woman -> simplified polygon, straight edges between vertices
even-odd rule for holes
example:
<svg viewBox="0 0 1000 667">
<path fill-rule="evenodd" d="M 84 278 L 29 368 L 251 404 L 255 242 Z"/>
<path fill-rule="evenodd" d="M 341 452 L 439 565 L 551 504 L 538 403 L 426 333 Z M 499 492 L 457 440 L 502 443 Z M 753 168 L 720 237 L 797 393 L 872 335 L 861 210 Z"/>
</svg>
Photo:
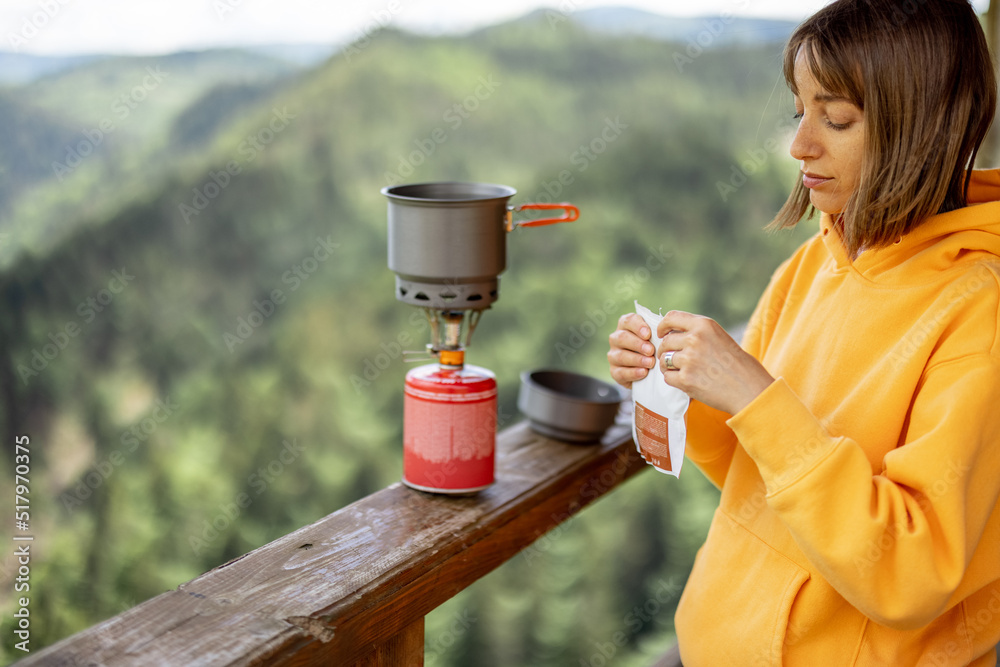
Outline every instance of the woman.
<svg viewBox="0 0 1000 667">
<path fill-rule="evenodd" d="M 676 627 L 684 665 L 995 665 L 1000 632 L 1000 198 L 1000 172 L 969 171 L 995 111 L 996 84 L 983 32 L 966 0 L 840 0 L 824 8 L 795 31 L 784 54 L 784 72 L 800 122 L 789 152 L 801 164 L 802 178 L 771 226 L 791 227 L 811 208 L 820 210 L 819 232 L 777 270 L 752 317 L 741 348 L 710 318 L 670 311 L 657 328 L 663 342 L 654 351 L 649 330 L 637 315 L 625 315 L 610 338 L 611 376 L 626 388 L 652 370 L 689 395 L 687 454 L 722 491 L 722 498 L 677 610 Z"/>
</svg>

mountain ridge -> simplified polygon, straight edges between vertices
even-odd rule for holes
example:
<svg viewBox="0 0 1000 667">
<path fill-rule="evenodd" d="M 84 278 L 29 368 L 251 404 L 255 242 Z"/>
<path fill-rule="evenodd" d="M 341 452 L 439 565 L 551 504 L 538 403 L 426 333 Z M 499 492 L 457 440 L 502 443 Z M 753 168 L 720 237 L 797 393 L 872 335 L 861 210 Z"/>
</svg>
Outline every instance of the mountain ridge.
<svg viewBox="0 0 1000 667">
<path fill-rule="evenodd" d="M 458 37 L 543 16 L 552 27 L 566 21 L 574 21 L 592 31 L 605 34 L 638 36 L 667 41 L 705 40 L 706 33 L 716 45 L 745 44 L 779 41 L 787 38 L 796 25 L 794 21 L 736 16 L 725 13 L 690 17 L 658 13 L 633 7 L 606 6 L 567 11 L 554 7 L 533 10 L 520 17 L 470 30 L 444 33 Z M 0 50 L 0 85 L 20 85 L 66 70 L 70 70 L 101 60 L 130 55 L 121 53 L 53 55 L 43 55 Z M 243 51 L 273 58 L 300 67 L 313 67 L 349 45 L 337 43 L 297 43 L 277 42 L 272 44 L 249 44 L 200 49 L 181 49 L 166 55 L 215 51 Z"/>
</svg>

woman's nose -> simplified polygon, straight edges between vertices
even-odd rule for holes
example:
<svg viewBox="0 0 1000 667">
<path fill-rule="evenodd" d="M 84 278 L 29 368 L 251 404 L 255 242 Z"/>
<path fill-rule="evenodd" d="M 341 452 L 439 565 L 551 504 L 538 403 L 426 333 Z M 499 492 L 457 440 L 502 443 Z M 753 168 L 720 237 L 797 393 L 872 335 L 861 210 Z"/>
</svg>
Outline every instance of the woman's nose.
<svg viewBox="0 0 1000 667">
<path fill-rule="evenodd" d="M 805 118 L 800 119 L 800 120 L 789 151 L 792 157 L 799 161 L 813 159 L 817 158 L 822 150 L 815 138 L 814 133 L 811 127 L 811 122 Z"/>
</svg>

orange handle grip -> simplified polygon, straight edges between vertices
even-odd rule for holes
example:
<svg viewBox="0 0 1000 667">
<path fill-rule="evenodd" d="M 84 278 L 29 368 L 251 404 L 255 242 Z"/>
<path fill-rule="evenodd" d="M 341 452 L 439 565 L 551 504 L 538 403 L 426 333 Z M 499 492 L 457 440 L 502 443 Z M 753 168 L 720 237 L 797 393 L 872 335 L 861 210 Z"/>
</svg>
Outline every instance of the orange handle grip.
<svg viewBox="0 0 1000 667">
<path fill-rule="evenodd" d="M 529 220 L 519 222 L 516 226 L 525 227 L 532 227 L 552 224 L 564 222 L 571 222 L 579 219 L 579 209 L 574 205 L 567 203 L 529 203 L 519 205 L 514 209 L 515 211 L 530 210 L 534 209 L 539 210 L 562 209 L 566 211 L 564 215 L 560 217 Z"/>
</svg>

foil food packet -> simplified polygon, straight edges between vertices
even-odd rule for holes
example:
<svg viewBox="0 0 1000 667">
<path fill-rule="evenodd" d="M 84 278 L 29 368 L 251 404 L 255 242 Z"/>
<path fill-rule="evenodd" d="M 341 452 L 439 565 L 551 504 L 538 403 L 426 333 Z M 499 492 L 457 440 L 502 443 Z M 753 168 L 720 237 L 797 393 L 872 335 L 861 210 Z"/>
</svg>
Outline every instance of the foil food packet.
<svg viewBox="0 0 1000 667">
<path fill-rule="evenodd" d="M 633 438 L 638 451 L 645 461 L 660 471 L 678 477 L 684 460 L 686 433 L 685 415 L 691 400 L 686 393 L 667 384 L 660 369 L 656 365 L 645 378 L 632 384 L 633 415 Z M 658 349 L 661 340 L 657 335 L 657 326 L 663 318 L 635 301 L 635 310 L 644 320 L 651 332 L 650 342 Z"/>
</svg>

